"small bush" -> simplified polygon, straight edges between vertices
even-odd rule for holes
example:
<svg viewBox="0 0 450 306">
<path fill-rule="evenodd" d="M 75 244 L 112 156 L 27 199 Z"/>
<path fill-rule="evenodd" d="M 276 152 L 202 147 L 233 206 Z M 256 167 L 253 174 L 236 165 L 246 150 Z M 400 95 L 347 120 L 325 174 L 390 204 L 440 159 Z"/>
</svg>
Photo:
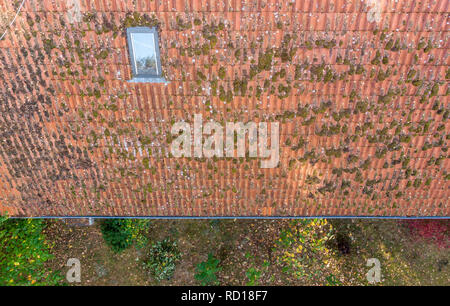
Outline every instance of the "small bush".
<svg viewBox="0 0 450 306">
<path fill-rule="evenodd" d="M 197 270 L 196 268 L 197 273 L 195 275 L 195 279 L 200 282 L 200 284 L 204 286 L 209 285 L 218 285 L 218 280 L 216 274 L 217 273 L 221 270 L 221 267 L 218 267 L 220 261 L 214 257 L 212 253 L 210 253 L 209 252 L 207 261 L 202 262 L 197 265 Z"/>
<path fill-rule="evenodd" d="M 250 267 L 246 272 L 246 277 L 250 280 L 245 284 L 248 286 L 255 286 L 258 282 L 261 276 L 261 271 L 254 267 Z"/>
<path fill-rule="evenodd" d="M 170 279 L 173 275 L 176 266 L 176 262 L 181 258 L 181 254 L 178 249 L 176 241 L 173 241 L 168 238 L 157 242 L 152 245 L 149 252 L 149 258 L 144 263 L 144 267 L 149 270 L 150 274 L 154 277 L 155 280 L 160 281 L 164 279 Z"/>
<path fill-rule="evenodd" d="M 58 271 L 52 272 L 44 268 L 44 263 L 54 257 L 50 252 L 51 247 L 45 239 L 43 232 L 45 225 L 44 221 L 39 219 L 8 219 L 0 215 L 0 285 L 56 285 L 60 283 L 62 278 Z"/>
<path fill-rule="evenodd" d="M 106 219 L 101 222 L 101 229 L 103 237 L 107 244 L 111 247 L 114 252 L 118 253 L 128 248 L 134 244 L 139 248 L 143 247 L 146 244 L 147 240 L 146 236 L 144 235 L 144 231 L 148 228 L 149 220 L 129 219 Z"/>
<path fill-rule="evenodd" d="M 319 284 L 329 283 L 326 277 L 336 270 L 336 263 L 333 257 L 333 251 L 329 249 L 328 244 L 333 236 L 332 226 L 328 223 L 326 219 L 300 219 L 290 222 L 288 226 L 281 231 L 279 239 L 276 242 L 275 250 L 277 255 L 277 262 L 282 268 L 284 272 L 299 279 L 304 278 L 314 279 Z"/>
<path fill-rule="evenodd" d="M 252 286 L 259 285 L 261 279 L 268 270 L 270 263 L 269 261 L 265 260 L 262 263 L 262 265 L 257 263 L 256 260 L 255 256 L 248 252 L 246 252 L 245 256 L 246 260 L 248 263 L 249 267 L 246 272 L 245 274 L 248 280 L 249 281 L 245 284 L 248 286 Z"/>
</svg>

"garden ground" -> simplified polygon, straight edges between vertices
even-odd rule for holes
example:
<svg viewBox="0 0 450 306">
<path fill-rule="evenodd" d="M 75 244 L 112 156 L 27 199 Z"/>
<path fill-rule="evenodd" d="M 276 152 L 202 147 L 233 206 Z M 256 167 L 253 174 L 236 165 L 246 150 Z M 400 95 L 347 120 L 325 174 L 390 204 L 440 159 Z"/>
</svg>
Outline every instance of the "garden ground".
<svg viewBox="0 0 450 306">
<path fill-rule="evenodd" d="M 199 285 L 195 278 L 196 266 L 207 259 L 209 252 L 220 261 L 217 276 L 220 285 L 244 285 L 248 284 L 265 285 L 367 285 L 366 273 L 371 267 L 366 267 L 368 258 L 376 258 L 380 260 L 382 275 L 380 285 L 449 285 L 449 220 L 431 221 L 432 227 L 429 223 L 419 225 L 422 231 L 417 235 L 416 225 L 410 221 L 390 220 L 328 220 L 327 229 L 333 228 L 322 249 L 330 255 L 322 256 L 323 251 L 313 252 L 302 258 L 301 273 L 286 268 L 286 261 L 279 260 L 286 254 L 286 250 L 279 247 L 279 241 L 287 229 L 293 229 L 292 221 L 286 220 L 152 220 L 144 234 L 149 242 L 144 248 L 131 247 L 119 253 L 113 252 L 103 239 L 98 220 L 94 226 L 70 226 L 59 220 L 49 221 L 45 233 L 48 240 L 54 243 L 52 250 L 55 258 L 47 262 L 47 267 L 64 275 L 69 268 L 65 266 L 68 258 L 78 258 L 81 263 L 81 285 Z M 176 265 L 174 274 L 170 279 L 157 282 L 142 265 L 148 253 L 148 245 L 168 237 L 177 242 L 181 257 Z M 433 224 L 438 224 L 438 235 L 433 235 Z M 307 246 L 316 240 L 302 242 L 297 245 Z M 296 230 L 303 227 L 296 225 Z M 314 239 L 319 237 L 314 232 Z"/>
</svg>

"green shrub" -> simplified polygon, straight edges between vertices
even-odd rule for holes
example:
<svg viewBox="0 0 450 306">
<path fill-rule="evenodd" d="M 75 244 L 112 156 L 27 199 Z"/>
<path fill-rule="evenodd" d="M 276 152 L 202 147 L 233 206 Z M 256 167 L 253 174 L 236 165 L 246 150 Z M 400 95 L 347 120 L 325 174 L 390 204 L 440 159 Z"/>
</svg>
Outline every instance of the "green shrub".
<svg viewBox="0 0 450 306">
<path fill-rule="evenodd" d="M 245 255 L 246 261 L 248 261 L 249 267 L 246 272 L 245 274 L 248 280 L 249 281 L 245 284 L 248 286 L 252 286 L 259 285 L 260 280 L 263 275 L 263 273 L 267 272 L 270 265 L 270 262 L 266 260 L 263 261 L 262 265 L 257 264 L 255 260 L 256 258 L 248 252 Z"/>
<path fill-rule="evenodd" d="M 261 276 L 261 271 L 255 268 L 255 267 L 251 267 L 246 271 L 246 275 L 249 280 L 246 284 L 246 285 L 251 286 L 255 286 L 260 278 Z"/>
<path fill-rule="evenodd" d="M 170 279 L 173 275 L 176 266 L 176 262 L 181 258 L 181 254 L 178 249 L 176 241 L 173 241 L 168 238 L 157 242 L 152 245 L 149 251 L 149 257 L 144 263 L 144 267 L 149 270 L 150 274 L 158 281 L 165 279 Z"/>
<path fill-rule="evenodd" d="M 147 239 L 143 232 L 148 228 L 149 220 L 131 219 L 106 219 L 101 222 L 101 229 L 103 237 L 107 244 L 111 247 L 113 251 L 118 253 L 128 248 L 134 244 L 139 248 L 143 247 L 147 243 Z"/>
<path fill-rule="evenodd" d="M 218 280 L 216 274 L 217 273 L 221 270 L 221 267 L 218 267 L 220 261 L 214 257 L 212 253 L 210 253 L 209 252 L 207 261 L 202 262 L 198 264 L 196 270 L 195 279 L 200 282 L 200 284 L 204 286 L 209 285 L 218 285 Z"/>
<path fill-rule="evenodd" d="M 51 272 L 44 267 L 44 263 L 53 257 L 50 252 L 51 247 L 45 239 L 43 232 L 45 225 L 44 221 L 39 219 L 8 219 L 0 215 L 0 285 L 58 285 L 62 278 L 58 272 Z"/>
</svg>

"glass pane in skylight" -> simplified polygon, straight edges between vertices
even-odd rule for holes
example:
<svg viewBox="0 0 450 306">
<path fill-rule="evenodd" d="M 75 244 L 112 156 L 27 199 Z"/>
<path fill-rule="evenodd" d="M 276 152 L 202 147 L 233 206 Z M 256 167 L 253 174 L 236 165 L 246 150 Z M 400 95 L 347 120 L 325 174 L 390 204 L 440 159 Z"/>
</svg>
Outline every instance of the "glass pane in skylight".
<svg viewBox="0 0 450 306">
<path fill-rule="evenodd" d="M 131 33 L 131 37 L 134 56 L 134 63 L 137 73 L 137 74 L 158 75 L 158 70 L 156 57 L 155 46 L 155 41 L 153 33 Z"/>
</svg>

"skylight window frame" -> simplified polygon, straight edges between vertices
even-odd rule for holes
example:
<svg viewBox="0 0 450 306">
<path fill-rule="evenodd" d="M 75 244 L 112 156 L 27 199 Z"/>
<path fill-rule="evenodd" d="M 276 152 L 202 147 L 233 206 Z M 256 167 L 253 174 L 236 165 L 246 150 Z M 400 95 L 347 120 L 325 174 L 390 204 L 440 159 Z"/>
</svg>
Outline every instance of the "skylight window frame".
<svg viewBox="0 0 450 306">
<path fill-rule="evenodd" d="M 126 29 L 127 37 L 128 48 L 130 60 L 132 71 L 133 79 L 128 82 L 166 82 L 162 75 L 162 71 L 160 58 L 159 41 L 159 37 L 158 32 L 156 27 L 131 27 Z M 139 73 L 136 63 L 136 59 L 134 50 L 132 34 L 136 33 L 140 33 L 153 34 L 156 63 L 157 74 Z"/>
</svg>

